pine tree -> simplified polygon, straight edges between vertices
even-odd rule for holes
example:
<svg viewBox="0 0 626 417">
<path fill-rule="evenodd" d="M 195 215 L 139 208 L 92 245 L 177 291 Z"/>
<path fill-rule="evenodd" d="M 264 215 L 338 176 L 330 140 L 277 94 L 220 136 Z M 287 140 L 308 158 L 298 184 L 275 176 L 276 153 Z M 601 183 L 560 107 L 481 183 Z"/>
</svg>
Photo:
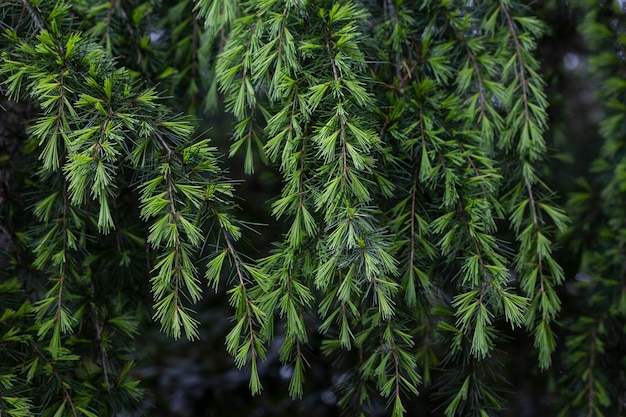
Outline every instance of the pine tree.
<svg viewBox="0 0 626 417">
<path fill-rule="evenodd" d="M 497 416 L 506 411 L 511 362 L 504 353 L 530 339 L 528 359 L 544 380 L 563 387 L 550 392 L 564 415 L 602 416 L 623 414 L 625 385 L 626 245 L 623 43 L 621 2 L 579 0 L 568 10 L 593 54 L 589 63 L 604 107 L 600 129 L 602 149 L 578 188 L 557 189 L 558 175 L 553 168 L 560 128 L 548 119 L 550 97 L 537 46 L 550 31 L 532 6 L 521 0 L 330 1 L 324 0 L 69 1 L 1 0 L 0 91 L 5 97 L 2 124 L 16 117 L 26 130 L 5 133 L 0 153 L 0 416 L 132 415 L 141 411 L 142 389 L 133 372 L 140 331 L 150 315 L 171 338 L 199 339 L 201 324 L 195 310 L 207 287 L 228 301 L 232 322 L 224 343 L 236 367 L 247 369 L 251 393 L 263 393 L 261 366 L 270 347 L 278 343 L 279 362 L 292 372 L 287 392 L 295 400 L 305 397 L 313 367 L 330 360 L 339 404 L 349 415 L 369 415 L 382 406 L 393 416 L 405 416 L 420 393 L 445 416 Z M 280 235 L 252 256 L 244 244 L 255 230 L 265 234 L 268 227 L 250 223 L 237 186 L 225 166 L 240 160 L 245 182 L 261 172 L 274 172 L 280 183 L 266 207 Z M 205 130 L 209 116 L 223 107 L 232 117 L 228 158 Z M 573 284 L 575 300 L 561 288 L 565 281 Z M 562 245 L 574 255 L 559 257 Z"/>
</svg>

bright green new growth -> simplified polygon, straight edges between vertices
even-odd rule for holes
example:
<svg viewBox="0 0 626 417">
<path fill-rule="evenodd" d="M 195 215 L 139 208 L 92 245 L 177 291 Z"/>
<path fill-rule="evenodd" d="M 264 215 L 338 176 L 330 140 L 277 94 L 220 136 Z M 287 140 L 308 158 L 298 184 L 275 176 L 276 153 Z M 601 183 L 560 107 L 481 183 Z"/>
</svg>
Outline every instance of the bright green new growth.
<svg viewBox="0 0 626 417">
<path fill-rule="evenodd" d="M 37 248 L 36 266 L 43 269 L 52 265 L 58 272 L 58 283 L 49 298 L 39 301 L 37 309 L 43 318 L 54 304 L 57 312 L 40 329 L 40 337 L 53 328 L 55 352 L 59 347 L 59 333 L 71 332 L 72 321 L 63 305 L 63 287 L 71 261 L 69 253 L 86 248 L 80 238 L 88 221 L 94 221 L 100 233 L 108 234 L 117 227 L 110 211 L 118 188 L 116 173 L 125 167 L 136 170 L 136 188 L 139 192 L 140 217 L 149 224 L 147 242 L 157 254 L 153 268 L 152 289 L 155 299 L 155 317 L 169 334 L 179 338 L 183 331 L 187 337 L 197 338 L 197 323 L 184 304 L 197 302 L 202 295 L 197 270 L 193 259 L 203 244 L 206 227 L 216 221 L 235 236 L 235 229 L 221 213 L 226 200 L 231 197 L 231 186 L 221 178 L 209 140 L 193 140 L 194 128 L 187 120 L 171 114 L 160 104 L 156 91 L 139 89 L 126 70 L 112 68 L 103 51 L 75 32 L 66 39 L 52 25 L 52 33 L 42 28 L 37 37 L 38 43 L 33 47 L 23 42 L 15 52 L 29 63 L 6 61 L 4 69 L 11 81 L 7 92 L 14 96 L 22 87 L 20 81 L 28 80 L 34 98 L 47 97 L 41 107 L 44 113 L 34 124 L 32 135 L 39 141 L 42 178 L 54 177 L 62 190 L 42 200 L 35 207 L 36 215 L 51 227 Z M 41 74 L 38 65 L 44 60 L 51 60 L 56 66 L 47 69 L 50 74 Z M 80 75 L 75 79 L 69 76 L 74 72 Z"/>
<path fill-rule="evenodd" d="M 117 68 L 112 58 L 89 37 L 78 32 L 67 33 L 69 4 L 59 3 L 33 21 L 36 38 L 21 40 L 15 31 L 4 34 L 14 46 L 11 52 L 3 55 L 2 72 L 8 96 L 18 100 L 26 90 L 30 99 L 39 104 L 40 114 L 29 130 L 39 152 L 40 167 L 35 180 L 47 185 L 40 188 L 41 196 L 34 203 L 34 212 L 39 224 L 28 239 L 35 255 L 32 265 L 49 279 L 45 294 L 31 307 L 25 304 L 23 308 L 35 314 L 35 335 L 20 335 L 16 341 L 46 341 L 45 350 L 32 346 L 39 356 L 28 367 L 28 381 L 35 378 L 45 360 L 54 374 L 54 365 L 80 360 L 80 356 L 71 353 L 72 337 L 85 326 L 83 316 L 94 316 L 94 324 L 102 352 L 99 366 L 104 370 L 106 391 L 123 390 L 122 408 L 141 397 L 135 380 L 125 380 L 132 363 L 126 358 L 124 368 L 117 368 L 106 357 L 116 349 L 103 339 L 107 326 L 116 327 L 130 337 L 135 336 L 137 324 L 133 316 L 111 317 L 107 307 L 91 304 L 97 287 L 104 284 L 98 278 L 102 254 L 94 241 L 114 233 L 120 258 L 117 267 L 128 267 L 131 262 L 129 249 L 136 245 L 145 246 L 150 253 L 148 260 L 154 301 L 154 318 L 160 322 L 164 331 L 176 338 L 183 334 L 190 339 L 198 338 L 198 323 L 189 307 L 200 299 L 202 290 L 197 263 L 209 229 L 216 226 L 226 237 L 224 247 L 232 251 L 232 242 L 241 235 L 227 213 L 231 206 L 232 186 L 222 175 L 216 161 L 215 150 L 206 139 L 196 138 L 192 122 L 167 108 L 154 88 L 145 88 L 125 68 Z M 86 393 L 74 395 L 60 375 L 57 388 L 62 395 L 58 403 L 47 402 L 43 405 L 60 416 L 70 408 L 73 414 L 94 415 L 99 399 Z M 145 240 L 121 216 L 120 205 L 127 204 L 128 195 L 134 197 L 139 210 L 126 213 L 144 221 L 147 229 Z M 25 10 L 36 17 L 41 10 L 25 2 Z M 29 404 L 26 400 L 12 404 L 13 411 L 23 409 Z M 82 286 L 91 285 L 90 294 L 84 299 Z M 121 310 L 125 301 L 117 300 L 115 310 Z M 12 386 L 11 379 L 6 379 L 5 387 Z M 208 278 L 219 280 L 219 273 Z M 114 383 L 112 374 L 120 372 Z"/>
<path fill-rule="evenodd" d="M 408 401 L 426 389 L 433 392 L 446 416 L 492 416 L 504 408 L 501 350 L 513 333 L 526 332 L 534 341 L 539 370 L 549 369 L 557 343 L 555 328 L 562 305 L 556 290 L 566 277 L 554 254 L 557 237 L 568 229 L 569 221 L 544 178 L 549 157 L 547 98 L 535 48 L 547 29 L 523 0 L 449 1 L 185 0 L 156 12 L 162 1 L 132 2 L 133 14 L 113 1 L 0 1 L 3 34 L 0 79 L 3 95 L 36 104 L 36 118 L 28 124 L 29 141 L 24 151 L 36 169 L 35 179 L 26 183 L 32 223 L 18 231 L 20 254 L 11 256 L 10 279 L 0 280 L 1 321 L 0 356 L 10 358 L 10 365 L 0 365 L 0 415 L 120 415 L 135 408 L 142 394 L 131 374 L 133 341 L 138 332 L 142 294 L 151 293 L 153 318 L 169 336 L 198 339 L 201 324 L 193 310 L 206 286 L 227 297 L 234 317 L 224 343 L 236 366 L 249 370 L 252 394 L 263 391 L 259 367 L 272 343 L 279 341 L 278 359 L 292 370 L 288 391 L 294 399 L 305 397 L 307 372 L 320 354 L 331 358 L 341 379 L 339 406 L 363 416 L 382 399 L 394 417 L 405 415 Z M 586 251 L 584 267 L 597 272 L 598 296 L 584 303 L 590 314 L 578 318 L 565 342 L 563 416 L 572 410 L 600 416 L 617 390 L 593 363 L 605 354 L 611 331 L 619 333 L 626 309 L 624 277 L 624 201 L 623 78 L 609 76 L 602 91 L 608 110 L 601 130 L 606 142 L 595 165 L 603 198 L 600 209 L 610 220 L 590 243 L 569 238 Z M 244 173 L 271 166 L 279 173 L 281 190 L 267 205 L 284 232 L 257 260 L 241 254 L 238 242 L 246 233 L 233 201 L 237 191 L 218 164 L 219 152 L 196 128 L 197 121 L 173 109 L 201 115 L 222 101 L 234 118 L 230 156 L 242 156 Z M 581 28 L 594 46 L 612 52 L 597 56 L 591 63 L 610 75 L 621 63 L 611 47 L 623 44 L 623 34 L 610 28 L 611 17 L 623 12 L 603 9 L 584 18 Z M 573 196 L 569 213 L 584 219 L 593 198 L 591 188 Z M 52 381 L 47 395 L 39 395 L 45 381 Z"/>
<path fill-rule="evenodd" d="M 273 203 L 273 214 L 279 219 L 290 219 L 290 228 L 276 250 L 263 264 L 272 290 L 263 309 L 269 316 L 275 311 L 286 326 L 282 359 L 300 370 L 303 362 L 301 345 L 308 341 L 303 313 L 317 309 L 320 331 L 328 336 L 323 349 L 326 354 L 348 355 L 356 347 L 362 360 L 354 377 L 373 382 L 382 396 L 389 398 L 394 415 L 403 414 L 402 392 L 417 392 L 423 377 L 430 384 L 430 340 L 433 322 L 443 334 L 452 332 L 451 355 L 464 363 L 491 360 L 500 333 L 495 324 L 501 317 L 513 327 L 524 325 L 534 334 L 541 367 L 548 367 L 555 344 L 551 326 L 561 305 L 552 288 L 564 278 L 550 251 L 553 228 L 564 229 L 568 219 L 547 197 L 550 193 L 534 168 L 545 154 L 546 100 L 533 51 L 544 27 L 523 6 L 506 2 L 477 2 L 462 8 L 452 2 L 424 2 L 419 7 L 386 1 L 382 12 L 374 6 L 357 2 L 239 2 L 242 17 L 233 21 L 228 43 L 217 64 L 217 73 L 228 108 L 238 119 L 231 153 L 244 149 L 246 171 L 253 171 L 254 147 L 280 168 L 284 182 L 282 196 Z M 445 413 L 481 413 L 484 408 L 500 407 L 496 399 L 479 390 L 468 396 L 467 378 Z M 220 24 L 222 17 L 215 13 L 217 2 L 198 2 L 207 17 L 207 27 Z M 518 242 L 503 242 L 496 223 L 508 217 Z M 367 404 L 369 393 L 347 385 L 344 400 Z M 301 396 L 302 372 L 294 372 L 290 387 L 292 395 Z M 444 320 L 432 311 L 433 307 L 450 309 L 453 321 Z M 519 169 L 503 181 L 503 172 L 514 159 Z M 512 274 L 518 275 L 523 296 L 511 288 Z M 443 289 L 451 300 L 433 298 L 435 288 Z M 426 355 L 413 356 L 416 348 Z"/>
</svg>

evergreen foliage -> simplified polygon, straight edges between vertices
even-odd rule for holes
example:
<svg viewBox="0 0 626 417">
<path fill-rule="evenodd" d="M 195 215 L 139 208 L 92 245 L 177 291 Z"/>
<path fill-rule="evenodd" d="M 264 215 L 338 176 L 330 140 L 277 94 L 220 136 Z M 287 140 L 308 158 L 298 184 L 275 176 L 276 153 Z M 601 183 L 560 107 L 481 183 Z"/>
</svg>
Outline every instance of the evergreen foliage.
<svg viewBox="0 0 626 417">
<path fill-rule="evenodd" d="M 224 344 L 236 367 L 247 369 L 252 394 L 263 392 L 261 364 L 276 343 L 280 363 L 292 370 L 287 393 L 296 400 L 307 396 L 307 378 L 322 356 L 332 360 L 339 405 L 351 415 L 369 415 L 382 403 L 393 417 L 405 415 L 418 394 L 427 393 L 444 416 L 499 416 L 507 407 L 507 350 L 529 338 L 532 352 L 528 359 L 542 376 L 563 388 L 552 392 L 564 415 L 610 416 L 624 413 L 626 385 L 626 144 L 623 9 L 619 1 L 578 0 L 571 10 L 592 53 L 590 64 L 604 108 L 599 131 L 603 146 L 579 188 L 565 196 L 553 191 L 556 176 L 549 168 L 557 146 L 548 117 L 549 99 L 536 45 L 550 30 L 527 2 L 516 0 L 331 1 L 327 0 L 112 0 L 0 0 L 0 92 L 8 98 L 5 115 L 16 102 L 30 103 L 33 116 L 24 120 L 27 137 L 0 151 L 0 170 L 12 173 L 0 211 L 0 416 L 77 416 L 132 415 L 141 411 L 142 389 L 133 372 L 141 325 L 150 316 L 173 338 L 199 339 L 201 324 L 194 310 L 207 286 L 228 300 L 232 322 Z M 241 242 L 255 229 L 264 233 L 266 226 L 247 224 L 237 206 L 237 187 L 224 168 L 228 162 L 203 131 L 203 118 L 223 106 L 232 116 L 230 162 L 241 159 L 244 178 L 274 169 L 281 185 L 267 205 L 280 236 L 251 257 Z M 566 274 L 558 250 L 562 244 L 577 257 L 573 275 Z M 573 283 L 574 300 L 561 288 L 564 280 Z M 559 378 L 549 372 L 556 366 L 563 370 Z"/>
</svg>

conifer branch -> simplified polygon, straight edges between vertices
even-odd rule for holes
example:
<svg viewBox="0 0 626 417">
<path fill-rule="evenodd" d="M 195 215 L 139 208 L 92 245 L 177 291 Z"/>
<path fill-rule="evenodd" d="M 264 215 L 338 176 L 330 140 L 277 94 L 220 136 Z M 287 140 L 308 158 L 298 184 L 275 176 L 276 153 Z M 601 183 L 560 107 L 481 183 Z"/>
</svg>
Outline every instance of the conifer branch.
<svg viewBox="0 0 626 417">
<path fill-rule="evenodd" d="M 27 10 L 36 26 L 40 31 L 44 30 L 44 26 L 41 21 L 39 17 L 33 8 L 31 3 L 27 0 L 19 0 Z"/>
<path fill-rule="evenodd" d="M 505 16 L 509 32 L 511 34 L 515 48 L 515 52 L 518 62 L 518 74 L 522 91 L 522 100 L 524 107 L 524 115 L 526 122 L 530 122 L 529 101 L 528 96 L 529 96 L 526 78 L 526 74 L 524 68 L 522 50 L 517 34 L 516 28 L 508 8 L 504 5 L 502 1 L 499 1 L 499 7 Z"/>
<path fill-rule="evenodd" d="M 447 10 L 442 7 L 441 9 L 445 15 L 449 25 L 453 30 L 457 41 L 462 45 L 467 57 L 471 64 L 472 72 L 472 76 L 475 77 L 478 85 L 479 101 L 480 113 L 477 121 L 480 122 L 486 117 L 486 107 L 487 103 L 484 80 L 483 79 L 483 74 L 478 64 L 476 56 L 470 47 L 465 36 L 462 33 Z"/>
<path fill-rule="evenodd" d="M 159 142 L 167 152 L 168 158 L 176 158 L 180 163 L 180 159 L 177 154 L 174 153 L 169 146 L 160 133 L 156 130 L 155 129 L 154 133 Z"/>
<path fill-rule="evenodd" d="M 152 297 L 153 317 L 167 334 L 197 339 L 200 328 L 192 310 L 203 295 L 198 271 L 217 295 L 197 307 L 229 312 L 224 348 L 238 368 L 248 367 L 250 391 L 259 394 L 265 371 L 279 365 L 292 372 L 287 393 L 309 404 L 338 380 L 342 394 L 336 405 L 348 413 L 377 414 L 384 403 L 393 417 L 439 406 L 447 417 L 491 415 L 505 409 L 510 393 L 499 396 L 519 359 L 512 352 L 539 349 L 539 362 L 531 365 L 532 385 L 548 383 L 534 368 L 547 369 L 553 357 L 562 373 L 554 401 L 565 406 L 561 415 L 619 414 L 623 411 L 621 335 L 625 306 L 623 137 L 626 84 L 621 70 L 625 41 L 624 10 L 593 0 L 573 0 L 556 13 L 551 2 L 525 4 L 523 0 L 422 2 L 342 0 L 186 0 L 179 2 L 55 1 L 9 0 L 1 4 L 0 87 L 9 98 L 33 102 L 19 152 L 4 152 L 4 125 L 0 127 L 0 231 L 0 333 L 0 413 L 87 416 L 141 413 L 139 382 L 130 379 L 134 346 L 152 335 L 137 339 L 134 315 L 144 310 L 141 300 Z M 577 120 L 601 147 L 583 191 L 571 193 L 560 176 L 569 169 L 563 157 L 555 170 L 549 152 L 587 151 L 569 126 L 554 92 L 581 75 L 598 80 L 584 85 L 585 97 L 598 89 L 605 108 L 596 138 L 592 120 Z M 223 135 L 232 139 L 228 155 L 243 154 L 243 172 L 253 172 L 267 204 L 244 205 L 244 213 L 236 211 L 233 187 L 217 163 Z M 589 65 L 561 70 L 561 57 L 548 51 L 559 30 L 544 38 L 545 26 L 535 15 L 574 23 L 589 46 Z M 253 221 L 273 217 L 253 241 L 263 258 L 251 259 L 239 247 L 249 225 L 235 219 L 240 214 Z M 194 124 L 209 128 L 219 118 L 218 147 L 198 138 Z M 576 219 L 572 229 L 551 188 L 571 195 L 568 211 Z M 555 339 L 556 318 L 571 325 L 558 330 L 566 348 Z M 566 271 L 580 274 L 560 293 Z M 222 102 L 236 120 L 231 124 L 216 104 Z M 577 169 L 586 170 L 586 159 L 572 153 Z M 238 157 L 226 164 L 238 173 Z M 507 413 L 521 412 L 513 402 Z M 272 340 L 279 345 L 275 362 Z M 31 306 L 28 296 L 42 298 Z"/>
<path fill-rule="evenodd" d="M 70 393 L 66 387 L 65 382 L 61 375 L 57 371 L 56 363 L 49 360 L 47 356 L 43 353 L 37 345 L 31 342 L 30 344 L 31 348 L 35 351 L 38 357 L 44 361 L 54 376 L 62 391 L 64 399 L 71 407 L 73 417 L 79 417 L 78 411 L 73 398 Z"/>
</svg>

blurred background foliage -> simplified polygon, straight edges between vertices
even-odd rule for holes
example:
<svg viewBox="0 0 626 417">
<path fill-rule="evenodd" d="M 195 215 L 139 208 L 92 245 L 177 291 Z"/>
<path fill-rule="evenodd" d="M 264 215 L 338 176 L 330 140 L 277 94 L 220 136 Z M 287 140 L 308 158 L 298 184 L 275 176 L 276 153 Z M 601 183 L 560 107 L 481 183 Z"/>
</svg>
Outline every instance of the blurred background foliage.
<svg viewBox="0 0 626 417">
<path fill-rule="evenodd" d="M 29 324 L 31 305 L 47 293 L 46 272 L 35 269 L 33 203 L 39 180 L 32 176 L 33 152 L 37 145 L 28 122 L 38 115 L 37 106 L 21 93 L 10 92 L 6 69 L 2 74 L 0 110 L 0 371 L 0 415 L 21 416 L 38 407 L 19 397 L 48 400 L 50 384 L 75 389 L 79 396 L 91 396 L 108 411 L 96 415 L 204 416 L 325 416 L 354 411 L 338 406 L 342 393 L 335 389 L 350 376 L 344 363 L 322 354 L 322 335 L 309 331 L 311 367 L 307 371 L 301 400 L 292 400 L 288 394 L 293 367 L 279 361 L 279 349 L 285 337 L 281 329 L 267 347 L 266 359 L 257 366 L 264 388 L 262 395 L 251 396 L 248 369 L 237 369 L 223 342 L 233 326 L 233 311 L 222 282 L 217 293 L 206 290 L 196 306 L 199 340 L 171 339 L 152 321 L 150 284 L 144 268 L 151 256 L 144 249 L 145 231 L 137 201 L 136 177 L 119 184 L 116 210 L 123 233 L 103 238 L 98 256 L 80 258 L 94 270 L 109 271 L 97 287 L 79 281 L 72 299 L 74 308 L 93 308 L 92 317 L 68 343 L 83 359 L 73 357 L 74 352 L 64 351 L 53 357 L 37 351 L 40 332 Z M 534 51 L 545 86 L 549 124 L 545 133 L 548 161 L 537 165 L 541 177 L 555 193 L 549 197 L 570 216 L 570 226 L 557 236 L 551 252 L 564 271 L 565 282 L 555 287 L 562 306 L 553 328 L 556 338 L 551 367 L 539 369 L 533 332 L 502 325 L 498 347 L 490 353 L 501 363 L 483 369 L 494 393 L 507 402 L 504 409 L 489 411 L 488 415 L 513 416 L 617 416 L 626 413 L 626 54 L 626 3 L 615 0 L 515 0 L 546 24 Z M 234 125 L 241 121 L 227 109 L 216 75 L 216 60 L 227 44 L 235 18 L 259 2 L 140 0 L 76 0 L 67 2 L 72 28 L 102 47 L 114 59 L 112 65 L 129 69 L 129 85 L 151 86 L 164 97 L 162 102 L 175 114 L 190 115 L 197 127 L 195 136 L 209 135 L 234 186 L 235 216 L 250 226 L 238 248 L 243 258 L 265 258 L 288 231 L 288 225 L 273 218 L 270 202 L 281 194 L 283 184 L 279 167 L 269 164 L 262 152 L 231 152 Z M 54 13 L 53 1 L 0 1 L 0 29 L 15 32 L 0 39 L 0 52 L 13 53 L 16 39 L 36 32 L 37 20 Z M 446 392 L 445 366 L 433 363 L 434 385 L 419 386 L 420 396 L 407 396 L 403 405 L 409 415 L 445 415 L 447 401 L 459 392 Z M 99 388 L 103 356 L 97 352 L 107 342 L 120 392 Z M 384 400 L 373 400 L 366 410 L 368 416 L 390 415 Z M 483 1 L 440 1 L 470 11 Z M 94 384 L 81 392 L 70 379 Z M 122 251 L 107 253 L 113 239 Z M 73 415 L 66 409 L 57 414 L 48 412 L 43 415 Z M 133 294 L 141 298 L 127 301 L 123 294 Z M 363 1 L 375 11 L 379 2 Z M 444 352 L 450 347 L 442 344 L 437 351 Z M 2 367 L 10 363 L 20 364 L 16 368 Z M 222 24 L 204 25 L 206 19 Z M 501 237 L 514 242 L 514 235 Z"/>
</svg>

